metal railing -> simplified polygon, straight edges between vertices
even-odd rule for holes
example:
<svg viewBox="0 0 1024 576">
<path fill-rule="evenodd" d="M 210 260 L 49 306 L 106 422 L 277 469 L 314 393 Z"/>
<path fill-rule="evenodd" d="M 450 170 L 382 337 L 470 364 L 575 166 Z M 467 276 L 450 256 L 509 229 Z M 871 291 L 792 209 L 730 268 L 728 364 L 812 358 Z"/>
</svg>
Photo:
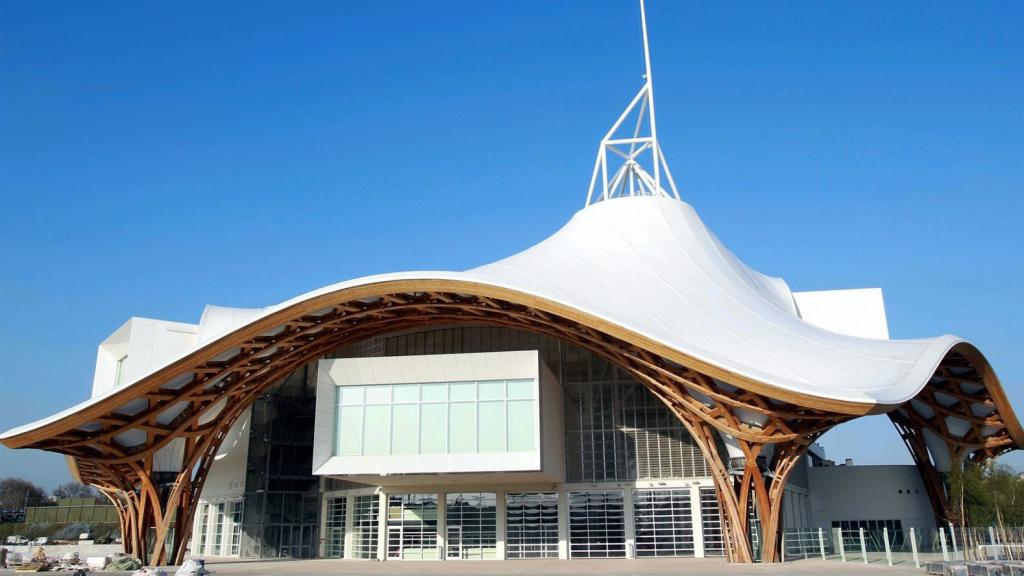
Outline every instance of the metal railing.
<svg viewBox="0 0 1024 576">
<path fill-rule="evenodd" d="M 782 537 L 783 561 L 818 559 L 869 564 L 912 565 L 919 568 L 929 562 L 990 562 L 1001 561 L 1024 562 L 1024 527 L 959 527 L 949 525 L 932 530 L 919 531 L 912 527 L 906 530 L 872 529 L 844 529 L 786 530 Z"/>
</svg>

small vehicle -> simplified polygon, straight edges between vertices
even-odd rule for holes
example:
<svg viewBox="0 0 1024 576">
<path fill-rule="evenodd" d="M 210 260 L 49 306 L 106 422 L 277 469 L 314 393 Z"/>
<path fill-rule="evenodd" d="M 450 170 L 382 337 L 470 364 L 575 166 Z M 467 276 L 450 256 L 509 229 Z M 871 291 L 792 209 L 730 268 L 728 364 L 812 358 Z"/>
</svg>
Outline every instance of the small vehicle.
<svg viewBox="0 0 1024 576">
<path fill-rule="evenodd" d="M 6 544 L 13 545 L 24 545 L 29 543 L 28 539 L 23 537 L 19 535 L 12 535 L 7 537 Z"/>
<path fill-rule="evenodd" d="M 29 546 L 41 546 L 45 545 L 49 543 L 48 537 L 39 537 L 29 542 Z"/>
</svg>

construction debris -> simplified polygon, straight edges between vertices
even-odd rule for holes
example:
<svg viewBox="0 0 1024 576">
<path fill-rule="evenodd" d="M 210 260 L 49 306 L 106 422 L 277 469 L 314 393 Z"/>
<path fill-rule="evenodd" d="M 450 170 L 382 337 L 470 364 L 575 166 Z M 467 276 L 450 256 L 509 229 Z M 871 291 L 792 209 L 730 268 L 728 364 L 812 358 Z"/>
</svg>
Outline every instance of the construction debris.
<svg viewBox="0 0 1024 576">
<path fill-rule="evenodd" d="M 142 563 L 135 557 L 125 555 L 113 557 L 108 565 L 103 569 L 106 571 L 126 571 L 131 572 L 142 568 Z"/>
</svg>

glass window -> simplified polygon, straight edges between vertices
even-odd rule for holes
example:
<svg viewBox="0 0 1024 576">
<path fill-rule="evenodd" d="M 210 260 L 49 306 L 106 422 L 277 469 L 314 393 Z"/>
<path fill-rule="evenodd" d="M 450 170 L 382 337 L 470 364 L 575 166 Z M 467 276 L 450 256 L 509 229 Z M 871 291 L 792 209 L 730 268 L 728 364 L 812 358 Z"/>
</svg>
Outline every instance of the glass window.
<svg viewBox="0 0 1024 576">
<path fill-rule="evenodd" d="M 404 385 L 397 385 L 393 387 L 393 401 L 396 403 L 414 403 L 419 402 L 419 384 L 406 384 Z"/>
<path fill-rule="evenodd" d="M 366 404 L 385 404 L 389 402 L 389 398 L 390 386 L 370 386 L 366 388 Z"/>
<path fill-rule="evenodd" d="M 447 390 L 448 388 L 447 384 L 421 384 L 422 402 L 443 402 L 447 401 L 448 394 Z"/>
<path fill-rule="evenodd" d="M 477 425 L 476 420 L 477 416 L 476 403 L 451 403 L 449 407 L 449 453 L 471 453 L 476 452 Z"/>
<path fill-rule="evenodd" d="M 385 455 L 389 453 L 390 447 L 390 406 L 365 406 L 363 455 Z"/>
<path fill-rule="evenodd" d="M 450 400 L 454 402 L 457 401 L 471 401 L 476 400 L 476 382 L 461 382 L 450 384 Z"/>
<path fill-rule="evenodd" d="M 508 399 L 534 399 L 534 380 L 512 380 L 508 382 Z"/>
<path fill-rule="evenodd" d="M 479 417 L 479 443 L 478 452 L 483 453 L 506 452 L 506 409 L 504 401 L 494 401 L 492 402 L 482 402 L 478 403 Z"/>
<path fill-rule="evenodd" d="M 420 406 L 416 404 L 392 405 L 392 454 L 415 454 L 419 452 L 419 412 Z"/>
<path fill-rule="evenodd" d="M 505 400 L 505 381 L 487 381 L 485 382 L 479 382 L 478 386 L 479 400 L 483 401 L 488 400 Z"/>
<path fill-rule="evenodd" d="M 345 405 L 362 404 L 363 402 L 364 387 L 360 386 L 344 386 L 339 388 L 339 403 Z"/>
<path fill-rule="evenodd" d="M 420 407 L 421 411 L 420 429 L 421 435 L 420 454 L 443 454 L 447 452 L 447 404 L 425 404 Z"/>
<path fill-rule="evenodd" d="M 554 492 L 546 493 L 507 493 L 506 498 L 506 558 L 511 559 L 534 558 L 557 558 L 559 546 L 558 533 L 558 494 Z"/>
<path fill-rule="evenodd" d="M 338 386 L 334 445 L 335 455 L 347 456 L 515 452 L 537 450 L 535 384 L 532 380 L 496 381 L 356 386 Z"/>
<path fill-rule="evenodd" d="M 535 416 L 534 402 L 530 400 L 509 400 L 508 405 L 508 452 L 532 451 L 536 449 L 534 420 Z"/>
<path fill-rule="evenodd" d="M 447 558 L 468 559 L 496 559 L 497 545 L 496 495 L 492 493 L 448 493 L 446 499 L 446 554 Z"/>
<path fill-rule="evenodd" d="M 363 423 L 363 406 L 344 406 L 339 409 L 339 421 L 337 427 L 336 451 L 338 455 L 360 455 L 362 451 Z"/>
<path fill-rule="evenodd" d="M 377 495 L 355 496 L 355 507 L 353 515 L 353 528 L 352 549 L 354 558 L 369 559 L 376 559 L 379 524 L 378 517 L 379 499 Z"/>
<path fill-rule="evenodd" d="M 625 521 L 623 491 L 593 491 L 591 492 L 570 492 L 568 496 L 569 504 L 569 549 L 570 558 L 598 558 L 625 557 Z"/>
</svg>

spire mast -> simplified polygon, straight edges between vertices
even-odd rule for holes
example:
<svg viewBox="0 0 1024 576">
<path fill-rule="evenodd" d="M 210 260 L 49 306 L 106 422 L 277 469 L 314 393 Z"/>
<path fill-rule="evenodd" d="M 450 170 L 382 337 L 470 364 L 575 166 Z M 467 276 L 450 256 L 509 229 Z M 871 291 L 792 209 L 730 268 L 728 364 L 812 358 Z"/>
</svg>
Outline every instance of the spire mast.
<svg viewBox="0 0 1024 576">
<path fill-rule="evenodd" d="M 640 0 L 640 10 L 645 69 L 644 84 L 601 141 L 588 190 L 586 205 L 622 196 L 653 196 L 679 199 L 679 194 L 657 139 L 653 91 L 653 81 L 645 6 L 644 0 Z M 666 191 L 661 185 L 663 172 L 670 191 Z M 617 136 L 627 125 L 634 128 L 627 133 Z M 609 167 L 609 159 L 619 165 Z M 650 167 L 650 173 L 643 165 Z M 646 123 L 646 135 L 643 129 Z M 648 151 L 651 157 L 647 161 Z"/>
<path fill-rule="evenodd" d="M 647 94 L 647 109 L 649 117 L 649 127 L 652 143 L 652 153 L 655 188 L 660 190 L 660 163 L 659 158 L 660 148 L 658 144 L 655 116 L 654 98 L 652 72 L 645 5 L 645 0 L 639 0 L 640 6 L 643 44 L 645 64 L 645 76 L 646 82 L 645 87 Z"/>
</svg>

